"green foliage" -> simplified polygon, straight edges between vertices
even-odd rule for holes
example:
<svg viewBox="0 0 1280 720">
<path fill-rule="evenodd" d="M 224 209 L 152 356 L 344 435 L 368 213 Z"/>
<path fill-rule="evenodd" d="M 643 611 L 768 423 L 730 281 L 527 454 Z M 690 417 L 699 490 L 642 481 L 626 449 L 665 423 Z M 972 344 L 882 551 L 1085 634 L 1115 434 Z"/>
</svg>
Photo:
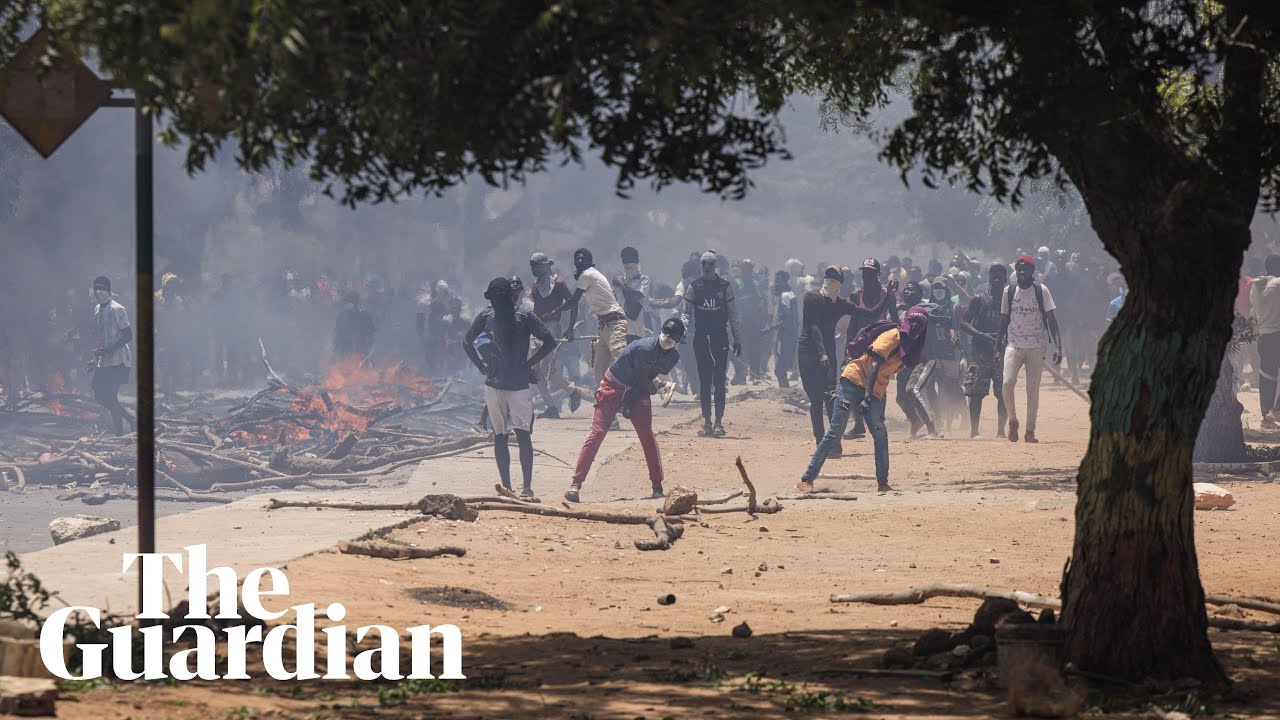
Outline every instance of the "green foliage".
<svg viewBox="0 0 1280 720">
<path fill-rule="evenodd" d="M 378 688 L 378 699 L 381 706 L 386 707 L 404 705 L 415 695 L 426 693 L 439 693 L 456 692 L 460 689 L 452 682 L 439 679 L 412 679 L 402 681 L 392 685 L 385 685 Z"/>
<path fill-rule="evenodd" d="M 741 683 L 733 689 L 737 691 L 764 694 L 776 694 L 784 696 L 784 705 L 787 711 L 811 711 L 815 710 L 844 713 L 859 713 L 872 712 L 880 708 L 863 697 L 847 697 L 844 693 L 827 691 L 810 691 L 795 683 L 766 678 L 763 674 L 754 672 L 746 675 Z"/>
<path fill-rule="evenodd" d="M 20 559 L 14 552 L 6 552 L 5 559 L 8 571 L 4 583 L 0 585 L 0 618 L 5 618 L 38 624 L 42 621 L 41 611 L 50 604 L 53 593 L 44 588 L 39 579 L 32 573 L 23 571 Z"/>
</svg>

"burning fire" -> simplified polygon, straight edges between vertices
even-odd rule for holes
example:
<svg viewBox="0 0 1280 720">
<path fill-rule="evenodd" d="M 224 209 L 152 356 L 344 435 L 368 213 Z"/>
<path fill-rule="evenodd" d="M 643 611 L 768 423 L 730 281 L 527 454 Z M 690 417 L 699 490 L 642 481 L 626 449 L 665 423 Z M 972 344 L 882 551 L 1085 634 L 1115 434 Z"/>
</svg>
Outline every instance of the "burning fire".
<svg viewBox="0 0 1280 720">
<path fill-rule="evenodd" d="M 48 407 L 51 413 L 56 416 L 80 418 L 97 418 L 98 413 L 88 411 L 68 406 L 58 397 L 67 394 L 65 377 L 60 371 L 49 371 L 46 376 L 44 391 L 45 396 L 54 398 L 49 402 Z"/>
<path fill-rule="evenodd" d="M 349 356 L 338 360 L 329 370 L 322 384 L 281 389 L 295 396 L 286 417 L 261 423 L 251 430 L 237 430 L 230 436 L 237 445 L 258 446 L 274 443 L 282 433 L 287 444 L 329 436 L 341 438 L 350 433 L 363 436 L 372 422 L 400 408 L 422 405 L 429 401 L 433 390 L 431 381 L 405 368 L 401 364 L 381 369 L 365 367 L 361 356 Z"/>
</svg>

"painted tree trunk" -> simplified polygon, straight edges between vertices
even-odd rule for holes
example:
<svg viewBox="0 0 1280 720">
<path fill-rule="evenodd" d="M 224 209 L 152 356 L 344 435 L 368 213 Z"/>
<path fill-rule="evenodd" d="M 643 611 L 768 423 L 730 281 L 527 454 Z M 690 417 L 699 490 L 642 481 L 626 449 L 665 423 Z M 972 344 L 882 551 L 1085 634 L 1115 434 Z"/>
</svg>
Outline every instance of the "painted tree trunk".
<svg viewBox="0 0 1280 720">
<path fill-rule="evenodd" d="M 1243 407 L 1236 396 L 1234 368 L 1229 356 L 1222 361 L 1217 384 L 1197 437 L 1193 457 L 1194 462 L 1227 462 L 1232 463 L 1245 461 L 1245 445 L 1241 418 Z"/>
<path fill-rule="evenodd" d="M 1125 266 L 1131 289 L 1123 310 L 1104 335 L 1091 387 L 1091 440 L 1079 472 L 1075 539 L 1072 557 L 1062 582 L 1067 657 L 1078 669 L 1121 679 L 1165 681 L 1193 678 L 1209 685 L 1225 685 L 1227 679 L 1211 648 L 1195 549 L 1191 461 L 1198 430 L 1219 377 L 1224 348 L 1231 331 L 1231 305 L 1240 258 L 1248 236 L 1247 226 L 1206 233 L 1193 222 L 1177 229 L 1187 216 L 1185 207 L 1163 216 L 1162 236 L 1144 238 L 1143 245 L 1163 251 L 1143 264 Z M 1224 238 L 1217 252 L 1204 252 L 1209 237 Z M 1176 265 L 1189 262 L 1195 257 L 1196 270 L 1177 272 Z"/>
</svg>

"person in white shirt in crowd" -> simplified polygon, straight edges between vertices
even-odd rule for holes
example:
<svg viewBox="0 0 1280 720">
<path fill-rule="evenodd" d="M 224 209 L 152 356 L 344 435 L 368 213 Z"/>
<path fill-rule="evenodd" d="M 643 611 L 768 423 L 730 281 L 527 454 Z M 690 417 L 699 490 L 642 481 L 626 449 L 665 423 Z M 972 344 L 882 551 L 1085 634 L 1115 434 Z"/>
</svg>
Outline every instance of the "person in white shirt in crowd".
<svg viewBox="0 0 1280 720">
<path fill-rule="evenodd" d="M 651 289 L 650 277 L 641 272 L 638 251 L 633 247 L 624 247 L 620 253 L 624 271 L 623 275 L 614 278 L 615 296 L 622 306 L 626 320 L 626 333 L 628 344 L 647 335 L 646 317 Z"/>
<path fill-rule="evenodd" d="M 572 296 L 558 311 L 569 310 L 568 328 L 564 336 L 565 341 L 572 341 L 577 320 L 579 301 L 585 296 L 589 310 L 597 320 L 599 331 L 593 361 L 593 368 L 597 385 L 603 378 L 605 373 L 627 344 L 627 329 L 626 316 L 615 296 L 609 280 L 595 267 L 592 254 L 587 248 L 579 248 L 574 254 L 576 288 Z"/>
<path fill-rule="evenodd" d="M 1055 306 L 1049 289 L 1034 279 L 1036 266 L 1034 258 L 1023 254 L 1015 262 L 1016 283 L 1006 288 L 1001 301 L 1000 330 L 997 336 L 997 347 L 1008 345 L 1004 352 L 1003 395 L 1008 414 L 1008 440 L 1017 443 L 1019 426 L 1014 399 L 1018 375 L 1022 368 L 1026 367 L 1027 423 L 1024 441 L 1030 443 L 1039 442 L 1035 434 L 1041 375 L 1044 367 L 1046 347 L 1046 330 L 1055 347 L 1052 362 L 1056 367 L 1062 360 L 1061 338 L 1054 312 Z"/>
<path fill-rule="evenodd" d="M 1053 280 L 1058 276 L 1059 269 L 1057 265 L 1051 258 L 1051 252 L 1049 246 L 1042 246 L 1037 249 L 1038 264 L 1043 270 L 1041 273 L 1041 281 L 1048 282 Z"/>
<path fill-rule="evenodd" d="M 1264 262 L 1265 275 L 1255 278 L 1249 293 L 1252 317 L 1256 323 L 1257 345 L 1259 360 L 1259 389 L 1262 418 L 1261 426 L 1270 429 L 1280 426 L 1280 415 L 1276 411 L 1277 378 L 1280 373 L 1280 255 L 1268 255 Z"/>
</svg>

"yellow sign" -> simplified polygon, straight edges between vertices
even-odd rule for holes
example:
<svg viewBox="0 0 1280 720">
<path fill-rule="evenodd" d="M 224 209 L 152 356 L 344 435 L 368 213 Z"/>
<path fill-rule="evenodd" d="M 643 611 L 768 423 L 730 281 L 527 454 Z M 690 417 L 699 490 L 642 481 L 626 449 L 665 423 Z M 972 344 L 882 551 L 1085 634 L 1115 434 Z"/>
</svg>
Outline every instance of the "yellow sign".
<svg viewBox="0 0 1280 720">
<path fill-rule="evenodd" d="M 0 115 L 32 145 L 46 159 L 111 96 L 110 87 L 77 58 L 63 58 L 51 69 L 37 71 L 36 64 L 45 53 L 48 42 L 48 30 L 40 29 L 4 68 L 0 68 Z"/>
</svg>

